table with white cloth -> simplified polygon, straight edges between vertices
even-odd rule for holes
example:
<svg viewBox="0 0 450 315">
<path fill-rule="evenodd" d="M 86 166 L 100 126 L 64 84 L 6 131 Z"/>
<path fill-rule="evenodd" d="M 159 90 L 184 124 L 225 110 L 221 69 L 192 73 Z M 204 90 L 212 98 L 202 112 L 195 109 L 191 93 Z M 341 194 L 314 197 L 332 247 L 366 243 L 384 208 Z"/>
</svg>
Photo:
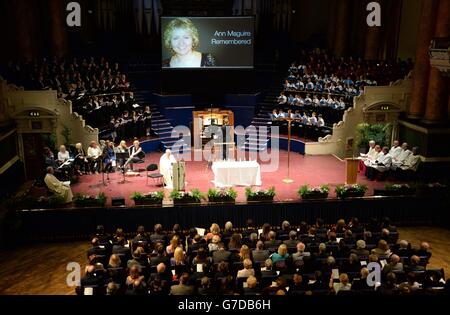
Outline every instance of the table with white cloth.
<svg viewBox="0 0 450 315">
<path fill-rule="evenodd" d="M 216 187 L 244 186 L 254 186 L 252 185 L 261 186 L 261 176 L 260 165 L 255 161 L 217 161 L 213 163 L 212 168 L 214 175 L 214 183 Z"/>
</svg>

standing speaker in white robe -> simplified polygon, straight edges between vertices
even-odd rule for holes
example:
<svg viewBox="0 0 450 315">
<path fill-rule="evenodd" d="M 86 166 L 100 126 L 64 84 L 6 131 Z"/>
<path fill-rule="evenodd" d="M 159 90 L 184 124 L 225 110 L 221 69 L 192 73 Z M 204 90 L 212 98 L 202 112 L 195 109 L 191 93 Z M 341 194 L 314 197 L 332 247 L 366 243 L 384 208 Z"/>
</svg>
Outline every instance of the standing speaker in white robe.
<svg viewBox="0 0 450 315">
<path fill-rule="evenodd" d="M 175 157 L 171 154 L 171 150 L 167 149 L 164 155 L 161 156 L 159 166 L 160 172 L 163 176 L 165 185 L 165 188 L 172 189 L 173 187 L 173 164 L 177 162 L 176 161 Z"/>
</svg>

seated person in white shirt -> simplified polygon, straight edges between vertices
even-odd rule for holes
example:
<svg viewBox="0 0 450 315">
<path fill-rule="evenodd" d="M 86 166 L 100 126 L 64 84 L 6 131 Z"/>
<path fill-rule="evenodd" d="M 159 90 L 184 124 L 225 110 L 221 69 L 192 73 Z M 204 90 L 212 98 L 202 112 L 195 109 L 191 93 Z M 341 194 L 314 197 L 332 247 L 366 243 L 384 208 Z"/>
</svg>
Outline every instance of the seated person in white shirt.
<svg viewBox="0 0 450 315">
<path fill-rule="evenodd" d="M 371 165 L 376 163 L 376 160 L 380 157 L 384 155 L 382 151 L 382 149 L 380 145 L 375 145 L 374 150 L 371 152 L 370 149 L 367 155 L 367 159 L 364 162 L 365 166 L 367 167 Z"/>
<path fill-rule="evenodd" d="M 315 96 L 314 94 L 312 102 L 315 106 L 319 106 L 320 104 L 320 102 L 316 94 Z"/>
<path fill-rule="evenodd" d="M 301 115 L 299 109 L 298 111 L 297 109 L 293 115 L 293 119 L 294 119 L 296 120 L 301 119 Z"/>
<path fill-rule="evenodd" d="M 307 94 L 306 98 L 305 99 L 305 104 L 311 104 L 312 102 L 312 98 L 311 100 L 310 94 Z"/>
<path fill-rule="evenodd" d="M 412 152 L 408 149 L 408 145 L 406 142 L 401 145 L 402 150 L 398 155 L 397 157 L 393 159 L 392 164 L 392 169 L 395 170 L 405 162 L 408 157 Z"/>
<path fill-rule="evenodd" d="M 292 105 L 296 106 L 294 105 L 299 105 L 300 103 L 300 96 L 299 94 L 295 94 L 292 104 Z"/>
<path fill-rule="evenodd" d="M 375 151 L 375 147 L 376 143 L 374 140 L 370 140 L 369 143 L 369 149 L 367 153 L 366 154 L 362 153 L 360 155 L 361 158 L 364 159 L 375 159 L 377 158 L 373 156 Z"/>
<path fill-rule="evenodd" d="M 283 109 L 281 109 L 279 110 L 279 114 L 278 118 L 281 119 L 287 118 L 287 113 L 284 112 Z"/>
<path fill-rule="evenodd" d="M 87 156 L 89 161 L 90 167 L 91 172 L 94 173 L 94 171 L 97 175 L 100 169 L 100 162 L 102 154 L 102 150 L 101 149 L 95 141 L 92 141 L 89 147 L 87 152 Z"/>
<path fill-rule="evenodd" d="M 70 155 L 68 151 L 67 151 L 65 146 L 63 145 L 61 145 L 58 154 L 58 162 L 60 165 L 67 161 L 70 157 Z"/>
<path fill-rule="evenodd" d="M 327 102 L 328 106 L 332 107 L 334 103 L 334 101 L 331 95 L 332 94 L 328 94 L 326 102 Z"/>
<path fill-rule="evenodd" d="M 393 142 L 393 146 L 391 148 L 389 152 L 391 155 L 394 161 L 395 161 L 403 150 L 401 146 L 399 144 L 399 140 L 394 140 Z"/>
<path fill-rule="evenodd" d="M 339 102 L 338 101 L 336 105 L 337 109 L 345 109 L 346 105 L 343 97 L 340 97 Z"/>
<path fill-rule="evenodd" d="M 319 125 L 318 124 L 318 120 L 317 119 L 316 114 L 317 113 L 313 112 L 311 118 L 309 119 L 310 125 L 315 126 Z"/>
<path fill-rule="evenodd" d="M 292 94 L 289 94 L 289 95 L 287 99 L 287 104 L 289 105 L 293 105 L 294 98 Z"/>
<path fill-rule="evenodd" d="M 324 118 L 323 120 L 322 114 L 319 114 L 317 122 L 317 126 L 320 127 L 324 127 L 325 125 Z"/>
<path fill-rule="evenodd" d="M 310 91 L 314 90 L 315 86 L 313 82 L 312 82 L 310 78 L 309 78 L 307 83 L 306 86 L 306 90 L 310 90 Z"/>
<path fill-rule="evenodd" d="M 304 111 L 302 118 L 301 116 L 301 123 L 305 125 L 308 125 L 309 123 L 309 118 Z"/>
<path fill-rule="evenodd" d="M 383 154 L 383 155 L 377 157 L 377 160 L 373 163 L 372 163 L 367 167 L 366 174 L 368 179 L 373 181 L 376 177 L 378 173 L 382 173 L 387 171 L 390 170 L 392 163 L 392 158 L 390 154 L 389 153 L 389 148 L 384 146 L 382 150 Z"/>
<path fill-rule="evenodd" d="M 283 90 L 280 94 L 280 95 L 277 99 L 278 106 L 279 105 L 285 105 L 287 102 L 287 96 L 286 98 L 285 94 Z"/>
<path fill-rule="evenodd" d="M 270 117 L 272 121 L 278 119 L 279 117 L 279 115 L 276 109 L 274 109 L 270 115 Z"/>
<path fill-rule="evenodd" d="M 304 90 L 305 86 L 303 82 L 300 80 L 298 80 L 295 85 L 295 88 L 298 90 Z"/>
<path fill-rule="evenodd" d="M 325 95 L 322 95 L 320 100 L 319 102 L 321 106 L 326 106 L 327 104 L 327 102 L 324 96 Z"/>
</svg>

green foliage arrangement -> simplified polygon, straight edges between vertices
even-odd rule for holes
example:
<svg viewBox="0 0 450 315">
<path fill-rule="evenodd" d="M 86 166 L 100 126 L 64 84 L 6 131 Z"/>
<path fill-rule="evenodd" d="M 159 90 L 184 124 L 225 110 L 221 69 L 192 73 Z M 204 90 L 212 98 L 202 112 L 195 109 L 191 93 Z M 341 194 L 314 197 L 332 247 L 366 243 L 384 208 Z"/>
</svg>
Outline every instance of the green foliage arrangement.
<svg viewBox="0 0 450 315">
<path fill-rule="evenodd" d="M 106 200 L 107 198 L 104 192 L 100 192 L 97 196 L 91 196 L 80 193 L 75 194 L 73 198 L 73 203 L 78 207 L 102 207 L 106 204 Z"/>
<path fill-rule="evenodd" d="M 161 204 L 163 200 L 165 196 L 165 195 L 164 191 L 156 191 L 146 194 L 145 194 L 138 192 L 134 192 L 131 196 L 130 198 L 134 201 L 136 205 Z"/>
<path fill-rule="evenodd" d="M 316 187 L 310 187 L 308 184 L 301 186 L 298 191 L 299 196 L 303 199 L 304 199 L 327 198 L 329 193 L 329 186 L 327 185 L 323 185 Z"/>
<path fill-rule="evenodd" d="M 338 185 L 335 189 L 335 190 L 337 197 L 341 198 L 350 197 L 363 197 L 368 189 L 367 185 L 358 184 L 354 184 L 352 185 Z"/>
<path fill-rule="evenodd" d="M 357 150 L 366 149 L 370 140 L 374 140 L 376 143 L 382 147 L 385 146 L 389 146 L 392 128 L 390 124 L 375 124 L 371 125 L 367 123 L 361 123 L 357 125 L 356 130 L 355 149 Z"/>
<path fill-rule="evenodd" d="M 192 189 L 192 190 L 188 192 L 172 191 L 169 196 L 174 202 L 175 203 L 200 203 L 201 201 L 204 197 L 202 193 L 201 193 L 199 189 Z"/>
<path fill-rule="evenodd" d="M 232 202 L 236 200 L 237 196 L 237 191 L 236 191 L 232 188 L 226 189 L 222 189 L 218 190 L 212 188 L 208 190 L 207 195 L 209 201 L 214 202 Z"/>
<path fill-rule="evenodd" d="M 266 190 L 259 190 L 259 189 L 254 191 L 249 187 L 245 188 L 245 192 L 247 199 L 247 201 L 260 201 L 265 200 L 265 201 L 269 200 L 273 200 L 276 194 L 275 189 L 273 186 Z"/>
</svg>

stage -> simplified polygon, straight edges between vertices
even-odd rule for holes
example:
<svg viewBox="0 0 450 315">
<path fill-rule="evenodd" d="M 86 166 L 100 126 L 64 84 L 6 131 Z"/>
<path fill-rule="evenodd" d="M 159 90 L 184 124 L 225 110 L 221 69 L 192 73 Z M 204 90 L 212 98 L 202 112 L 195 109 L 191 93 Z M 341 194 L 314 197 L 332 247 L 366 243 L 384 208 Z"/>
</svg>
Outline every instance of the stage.
<svg viewBox="0 0 450 315">
<path fill-rule="evenodd" d="M 255 186 L 255 189 L 266 189 L 274 185 L 276 192 L 275 201 L 283 202 L 300 200 L 297 192 L 300 186 L 307 184 L 314 186 L 326 184 L 330 185 L 330 193 L 329 198 L 335 198 L 334 187 L 345 182 L 345 162 L 331 155 L 321 156 L 306 156 L 291 152 L 290 159 L 290 177 L 294 182 L 289 184 L 284 183 L 283 179 L 287 178 L 287 151 L 280 150 L 279 155 L 279 166 L 274 172 L 264 172 L 264 162 L 259 161 L 262 170 L 261 172 L 262 186 Z M 111 204 L 111 197 L 125 197 L 126 206 L 134 206 L 133 201 L 129 199 L 133 192 L 146 193 L 163 189 L 159 186 L 156 186 L 153 180 L 149 178 L 147 184 L 146 171 L 141 171 L 140 176 L 126 177 L 127 182 L 123 184 L 119 183 L 123 178 L 122 172 L 109 174 L 109 180 L 104 179 L 107 186 L 102 186 L 102 174 L 81 176 L 79 182 L 71 186 L 73 193 L 82 193 L 90 195 L 95 195 L 103 191 L 108 197 L 107 206 Z M 197 188 L 206 194 L 209 188 L 214 188 L 213 180 L 214 176 L 212 169 L 208 166 L 206 161 L 186 161 L 186 191 Z M 385 182 L 368 181 L 363 175 L 358 175 L 358 183 L 369 185 L 368 195 L 372 195 L 374 188 L 384 188 Z M 134 169 L 145 169 L 148 165 L 153 163 L 158 164 L 162 153 L 151 153 L 146 155 L 145 164 L 135 165 Z M 233 187 L 238 192 L 237 203 L 246 202 L 245 187 Z M 166 196 L 165 205 L 170 205 L 171 201 L 167 198 L 171 191 L 165 188 Z"/>
</svg>

